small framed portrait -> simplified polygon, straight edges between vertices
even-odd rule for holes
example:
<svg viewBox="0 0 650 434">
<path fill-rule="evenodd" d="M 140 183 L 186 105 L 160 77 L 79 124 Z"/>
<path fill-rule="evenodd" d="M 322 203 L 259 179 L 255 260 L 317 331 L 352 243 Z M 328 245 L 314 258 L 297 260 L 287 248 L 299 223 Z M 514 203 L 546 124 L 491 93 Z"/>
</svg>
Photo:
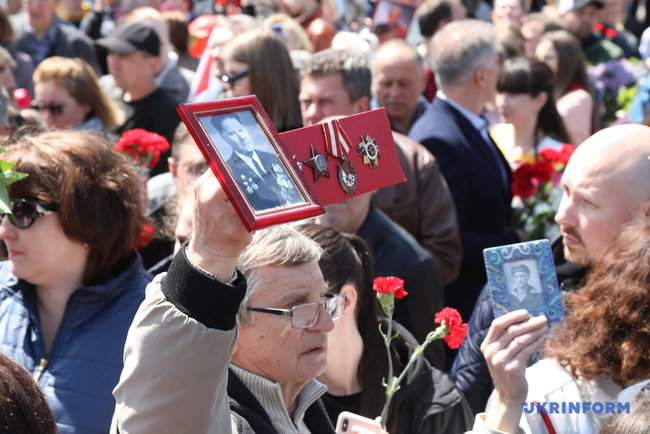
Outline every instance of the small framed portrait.
<svg viewBox="0 0 650 434">
<path fill-rule="evenodd" d="M 502 315 L 508 312 L 520 309 L 525 309 L 533 315 L 545 314 L 550 322 L 559 322 L 563 317 L 563 307 L 549 240 L 537 240 L 528 242 L 490 248 L 484 250 L 484 259 L 492 305 L 496 316 Z"/>
<path fill-rule="evenodd" d="M 254 95 L 207 103 L 181 104 L 177 110 L 216 176 L 248 229 L 253 230 L 272 225 L 314 216 L 322 213 L 323 209 L 313 198 L 299 175 L 294 162 L 286 153 L 278 138 L 278 133 Z"/>
<path fill-rule="evenodd" d="M 416 6 L 414 1 L 404 0 L 379 0 L 374 12 L 373 19 L 374 32 L 382 42 L 386 40 L 396 38 L 405 39 L 408 34 L 415 12 Z"/>
</svg>

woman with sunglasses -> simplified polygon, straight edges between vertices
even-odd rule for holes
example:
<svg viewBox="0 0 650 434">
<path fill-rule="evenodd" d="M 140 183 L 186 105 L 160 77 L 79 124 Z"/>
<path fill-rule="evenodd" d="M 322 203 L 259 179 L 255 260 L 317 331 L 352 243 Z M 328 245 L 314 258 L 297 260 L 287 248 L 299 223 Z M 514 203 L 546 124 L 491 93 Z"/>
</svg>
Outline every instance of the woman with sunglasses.
<svg viewBox="0 0 650 434">
<path fill-rule="evenodd" d="M 243 96 L 252 94 L 256 95 L 261 104 L 269 115 L 276 128 L 280 132 L 302 127 L 302 119 L 298 97 L 299 91 L 299 85 L 297 75 L 293 67 L 289 53 L 281 39 L 266 30 L 254 30 L 235 37 L 230 43 L 225 46 L 221 57 L 222 69 L 219 79 L 225 84 L 227 95 L 231 97 Z"/>
<path fill-rule="evenodd" d="M 12 214 L 2 214 L 0 236 L 8 253 L 8 264 L 14 276 L 0 283 L 0 351 L 16 361 L 31 373 L 43 392 L 54 415 L 60 434 L 108 432 L 115 403 L 111 394 L 122 370 L 122 354 L 128 328 L 144 294 L 144 288 L 150 279 L 133 249 L 143 223 L 143 209 L 140 197 L 140 180 L 126 159 L 112 151 L 110 142 L 96 134 L 76 131 L 59 131 L 24 137 L 8 147 L 0 158 L 16 163 L 16 169 L 29 176 L 9 186 Z"/>
<path fill-rule="evenodd" d="M 99 85 L 97 77 L 92 67 L 83 60 L 55 56 L 47 58 L 39 64 L 34 72 L 35 94 L 35 102 L 32 107 L 37 109 L 42 115 L 46 124 L 49 128 L 69 128 L 101 132 L 113 128 L 122 123 L 122 113 L 113 100 L 105 94 Z"/>
<path fill-rule="evenodd" d="M 328 333 L 328 349 L 326 371 L 317 379 L 328 386 L 328 391 L 322 398 L 332 423 L 336 424 L 338 416 L 342 411 L 349 411 L 373 419 L 381 413 L 385 400 L 382 382 L 388 371 L 388 362 L 383 340 L 378 330 L 380 309 L 372 287 L 374 272 L 373 260 L 365 242 L 355 235 L 343 234 L 328 226 L 309 224 L 299 227 L 299 231 L 316 241 L 324 250 L 319 263 L 330 293 L 341 295 L 345 301 L 343 310 L 332 331 Z M 448 434 L 465 432 L 471 425 L 473 416 L 465 399 L 456 388 L 452 380 L 421 357 L 414 366 L 392 402 L 387 427 L 389 433 L 411 434 L 430 433 Z M 418 344 L 405 328 L 394 322 L 394 330 L 399 331 L 399 338 L 393 341 L 393 365 L 397 373 L 404 368 L 412 350 Z"/>
</svg>

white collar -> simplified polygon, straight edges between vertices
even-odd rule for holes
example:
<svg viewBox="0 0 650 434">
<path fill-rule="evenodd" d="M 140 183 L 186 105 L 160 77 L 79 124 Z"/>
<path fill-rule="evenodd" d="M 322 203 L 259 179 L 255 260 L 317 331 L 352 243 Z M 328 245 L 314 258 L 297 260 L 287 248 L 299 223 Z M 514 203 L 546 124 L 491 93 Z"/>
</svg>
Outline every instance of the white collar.
<svg viewBox="0 0 650 434">
<path fill-rule="evenodd" d="M 479 131 L 483 130 L 488 124 L 488 121 L 484 118 L 468 110 L 457 103 L 444 94 L 442 90 L 437 90 L 436 97 L 447 103 L 457 110 Z"/>
</svg>

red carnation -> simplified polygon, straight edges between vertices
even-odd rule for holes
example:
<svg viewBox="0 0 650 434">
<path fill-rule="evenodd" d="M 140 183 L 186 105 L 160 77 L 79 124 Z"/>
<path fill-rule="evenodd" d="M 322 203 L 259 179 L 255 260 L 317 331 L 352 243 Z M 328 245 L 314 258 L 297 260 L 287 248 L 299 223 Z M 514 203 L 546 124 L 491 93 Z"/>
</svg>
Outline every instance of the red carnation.
<svg viewBox="0 0 650 434">
<path fill-rule="evenodd" d="M 569 161 L 571 156 L 575 150 L 575 146 L 570 144 L 564 144 L 561 149 L 560 152 L 561 157 L 561 161 L 565 166 L 567 165 Z"/>
<path fill-rule="evenodd" d="M 537 186 L 534 182 L 534 169 L 532 164 L 528 163 L 523 163 L 513 172 L 512 181 L 512 194 L 521 198 L 524 199 L 528 198 L 534 195 L 537 190 Z"/>
<path fill-rule="evenodd" d="M 150 243 L 153 238 L 155 234 L 155 230 L 153 226 L 149 223 L 145 222 L 141 228 L 140 232 L 138 236 L 138 240 L 136 242 L 133 247 L 135 250 L 139 250 L 145 247 Z"/>
<path fill-rule="evenodd" d="M 561 148 L 558 150 L 548 148 L 540 151 L 540 155 L 541 159 L 560 164 L 565 167 L 575 149 L 574 145 L 567 144 L 563 144 Z"/>
<path fill-rule="evenodd" d="M 534 181 L 537 186 L 538 187 L 550 181 L 556 171 L 552 163 L 544 160 L 540 160 L 533 165 L 533 173 Z"/>
<path fill-rule="evenodd" d="M 153 169 L 158 163 L 162 154 L 166 152 L 170 149 L 170 145 L 166 138 L 158 134 L 142 129 L 132 129 L 124 132 L 114 146 L 115 151 L 127 154 L 135 163 L 146 168 Z"/>
<path fill-rule="evenodd" d="M 467 334 L 468 324 L 464 324 L 461 316 L 456 309 L 445 307 L 435 315 L 434 322 L 438 324 L 445 324 L 448 330 L 448 334 L 444 338 L 447 345 L 452 349 L 456 349 L 460 347 L 464 341 Z"/>
<path fill-rule="evenodd" d="M 408 295 L 408 293 L 404 288 L 404 280 L 400 278 L 393 276 L 379 276 L 374 279 L 373 284 L 373 290 L 381 294 L 391 294 L 397 299 L 401 299 Z"/>
</svg>

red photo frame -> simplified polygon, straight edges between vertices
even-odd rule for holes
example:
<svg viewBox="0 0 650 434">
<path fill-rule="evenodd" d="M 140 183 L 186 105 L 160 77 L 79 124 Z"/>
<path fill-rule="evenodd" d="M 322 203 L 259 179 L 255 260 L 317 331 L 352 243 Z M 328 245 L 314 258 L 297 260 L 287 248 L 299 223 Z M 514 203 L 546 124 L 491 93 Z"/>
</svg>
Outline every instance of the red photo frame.
<svg viewBox="0 0 650 434">
<path fill-rule="evenodd" d="M 249 231 L 287 222 L 315 216 L 324 213 L 323 207 L 317 202 L 300 175 L 295 162 L 285 153 L 274 125 L 255 96 L 248 96 L 213 102 L 180 104 L 177 108 L 177 112 L 200 149 L 214 174 L 219 180 L 228 197 L 245 225 Z"/>
</svg>

